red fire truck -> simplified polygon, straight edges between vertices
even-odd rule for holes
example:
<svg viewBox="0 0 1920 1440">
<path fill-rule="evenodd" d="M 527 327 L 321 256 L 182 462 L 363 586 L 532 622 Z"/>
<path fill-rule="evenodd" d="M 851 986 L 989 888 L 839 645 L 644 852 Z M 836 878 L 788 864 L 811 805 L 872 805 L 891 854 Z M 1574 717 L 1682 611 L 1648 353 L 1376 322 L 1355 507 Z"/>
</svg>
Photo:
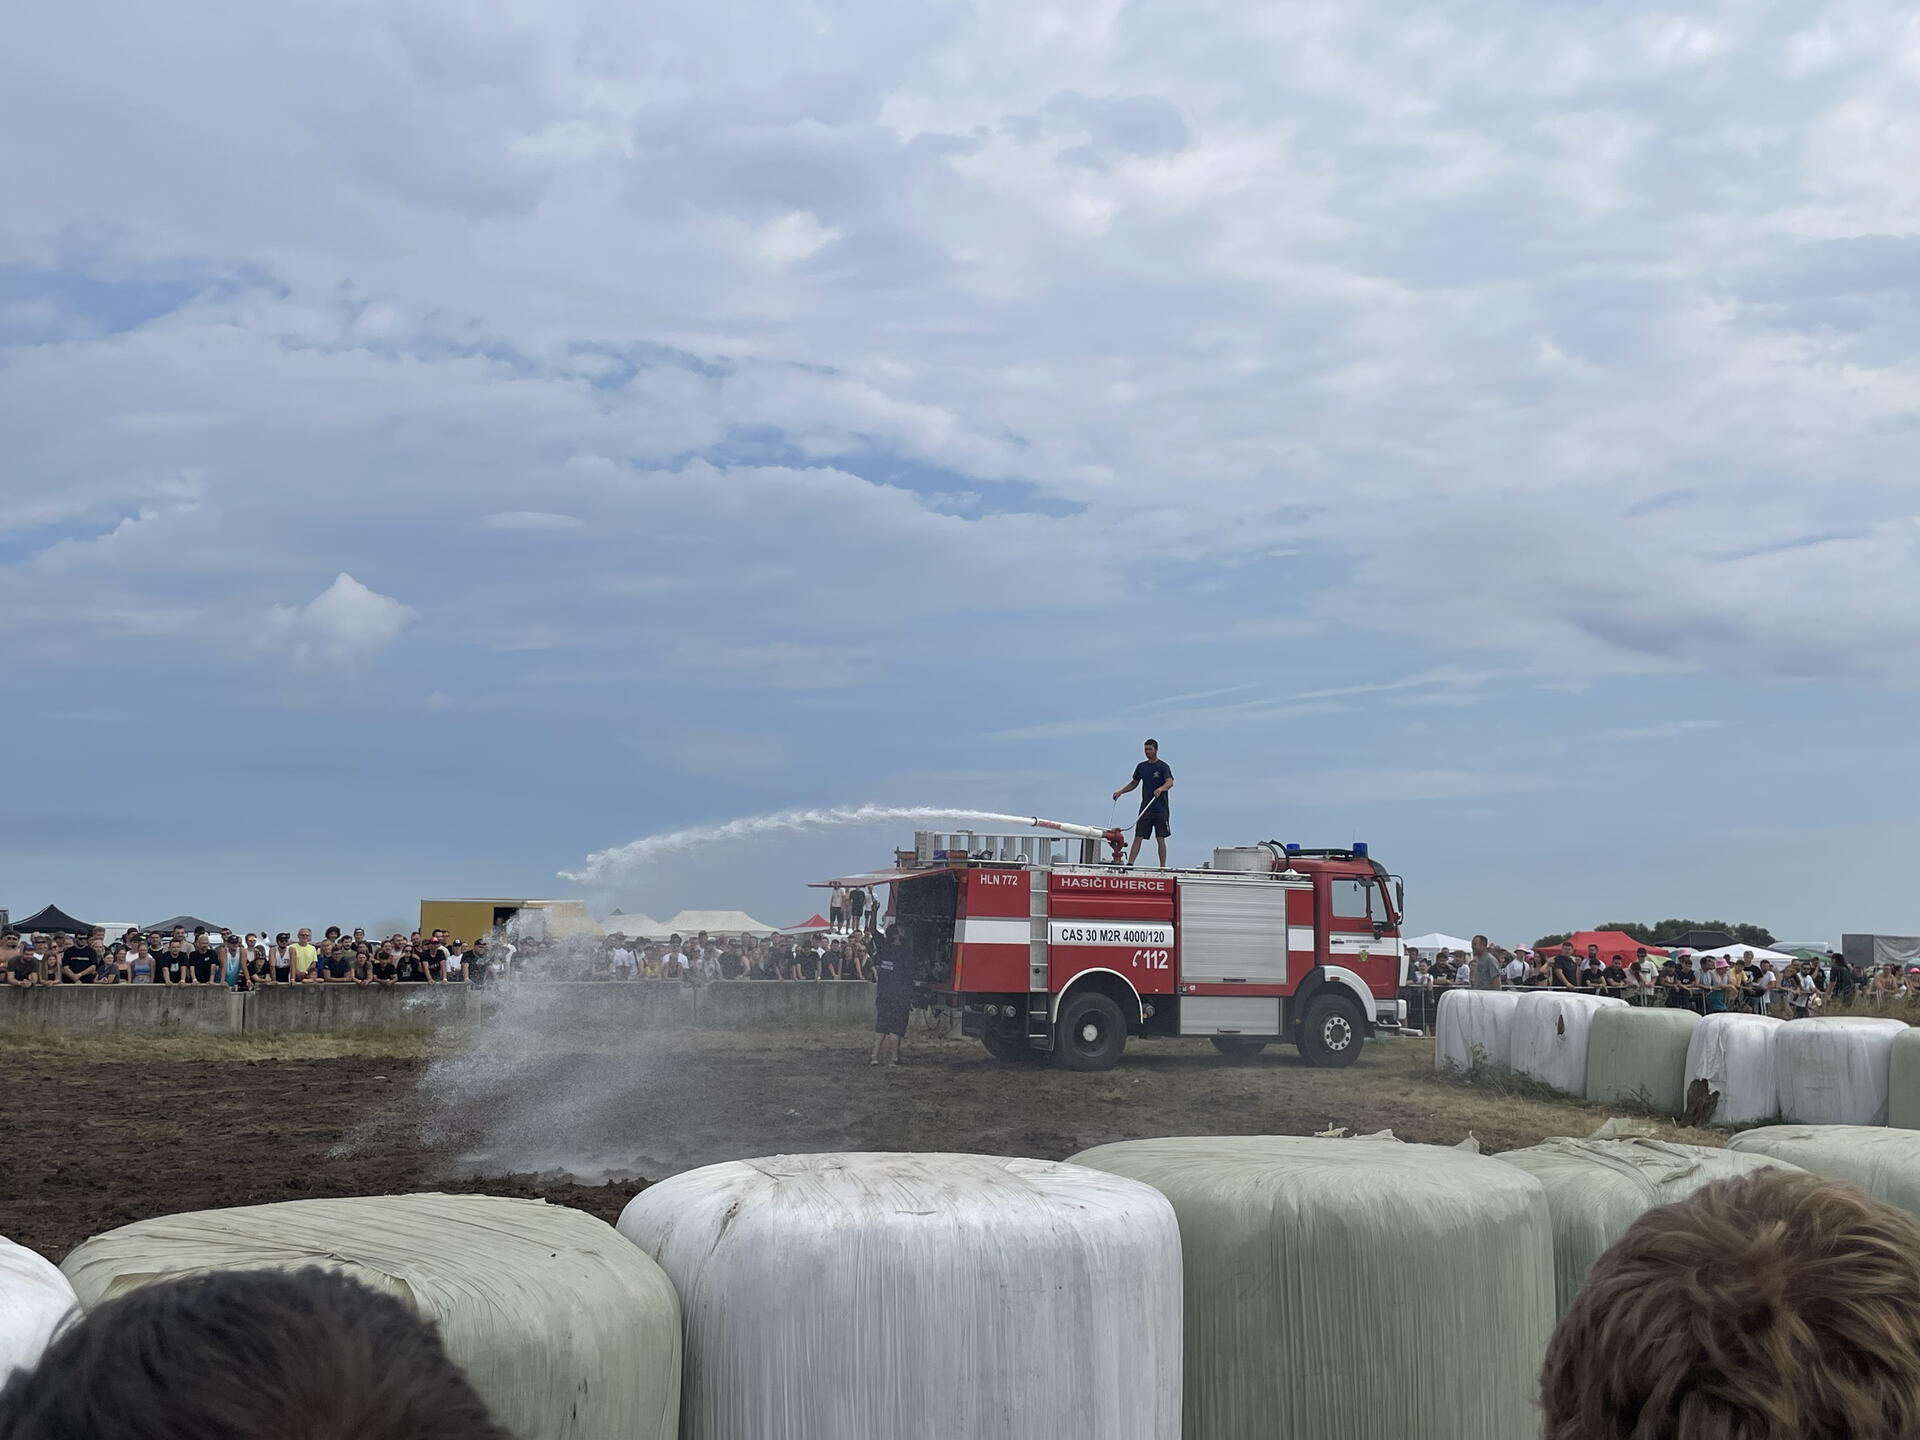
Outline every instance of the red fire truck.
<svg viewBox="0 0 1920 1440">
<path fill-rule="evenodd" d="M 920 832 L 893 868 L 824 883 L 891 887 L 888 918 L 913 958 L 920 1002 L 960 1011 L 966 1035 L 978 1036 L 992 1055 L 1008 1061 L 1046 1057 L 1073 1070 L 1106 1070 L 1120 1061 L 1128 1036 L 1206 1036 L 1228 1056 L 1252 1056 L 1271 1042 L 1292 1042 L 1311 1065 L 1344 1066 L 1356 1059 L 1368 1034 L 1403 1023 L 1402 885 L 1358 843 L 1347 849 L 1307 849 L 1277 842 L 1216 849 L 1209 867 L 1137 871 L 1117 864 L 1122 831 L 1033 820 L 1060 835 Z M 1114 847 L 1103 862 L 1098 845 Z"/>
</svg>

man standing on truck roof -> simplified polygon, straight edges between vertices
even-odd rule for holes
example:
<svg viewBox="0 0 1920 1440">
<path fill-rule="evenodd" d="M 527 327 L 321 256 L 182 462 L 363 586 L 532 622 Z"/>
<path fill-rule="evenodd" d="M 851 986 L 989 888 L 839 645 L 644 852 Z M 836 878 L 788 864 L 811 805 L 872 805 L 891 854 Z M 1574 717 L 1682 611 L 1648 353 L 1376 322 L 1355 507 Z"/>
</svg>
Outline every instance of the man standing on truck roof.
<svg viewBox="0 0 1920 1440">
<path fill-rule="evenodd" d="M 1174 780 L 1170 767 L 1160 759 L 1157 740 L 1149 738 L 1143 743 L 1144 760 L 1137 765 L 1128 784 L 1112 794 L 1115 800 L 1137 788 L 1144 787 L 1143 803 L 1135 825 L 1135 835 L 1127 862 L 1129 869 L 1134 865 L 1144 841 L 1150 836 L 1157 837 L 1159 865 L 1161 869 L 1167 868 L 1167 840 L 1170 834 L 1168 793 L 1173 786 Z"/>
</svg>

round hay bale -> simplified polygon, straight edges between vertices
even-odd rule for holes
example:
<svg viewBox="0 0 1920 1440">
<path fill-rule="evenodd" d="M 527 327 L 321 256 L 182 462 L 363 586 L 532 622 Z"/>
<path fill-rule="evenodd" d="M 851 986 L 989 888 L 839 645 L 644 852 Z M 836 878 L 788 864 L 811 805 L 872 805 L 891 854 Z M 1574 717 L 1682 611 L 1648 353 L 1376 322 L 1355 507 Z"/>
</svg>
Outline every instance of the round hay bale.
<svg viewBox="0 0 1920 1440">
<path fill-rule="evenodd" d="M 1512 1070 L 1565 1095 L 1585 1098 L 1588 1040 L 1594 1015 L 1602 1009 L 1627 1009 L 1624 1000 L 1560 991 L 1538 991 L 1523 995 L 1515 1009 L 1512 1024 Z"/>
<path fill-rule="evenodd" d="M 1186 1295 L 1186 1435 L 1222 1440 L 1310 1437 L 1323 1440 L 1534 1440 L 1540 1424 L 1533 1398 L 1546 1342 L 1554 1324 L 1553 1252 L 1547 1200 L 1538 1181 L 1515 1167 L 1461 1151 L 1381 1139 L 1206 1137 L 1122 1142 L 1085 1151 L 1071 1161 L 1142 1181 L 1165 1193 L 1179 1217 Z"/>
<path fill-rule="evenodd" d="M 687 1355 L 683 1440 L 893 1440 L 911 1435 L 965 1440 L 1044 1436 L 1065 1440 L 1172 1440 L 1180 1434 L 1181 1275 L 1178 1226 L 1169 1203 L 1149 1187 L 1067 1164 L 976 1155 L 879 1153 L 780 1156 L 705 1167 L 659 1182 L 630 1202 L 617 1228 L 672 1276 L 684 1305 Z"/>
<path fill-rule="evenodd" d="M 1806 1124 L 1886 1125 L 1889 1113 L 1890 1069 L 1895 1039 L 1910 1027 L 1894 1018 L 1834 1017 L 1790 1022 L 1773 1034 L 1781 1116 L 1787 1121 Z"/>
<path fill-rule="evenodd" d="M 576 1210 L 531 1200 L 424 1194 L 291 1202 L 175 1215 L 135 1223 L 93 1238 L 71 1252 L 61 1267 L 87 1307 L 152 1281 L 217 1270 L 324 1266 L 399 1298 L 438 1326 L 447 1348 L 503 1425 L 525 1440 L 603 1440 L 613 1436 L 668 1440 L 677 1434 L 681 1331 L 677 1300 L 663 1273 L 603 1222 Z"/>
<path fill-rule="evenodd" d="M 1522 997 L 1520 992 L 1456 989 L 1445 991 L 1439 1000 L 1435 1023 L 1435 1070 L 1465 1073 L 1480 1069 L 1502 1074 L 1511 1067 L 1511 1025 L 1515 1008 Z"/>
<path fill-rule="evenodd" d="M 1668 1116 L 1679 1116 L 1685 1111 L 1686 1063 L 1692 1033 L 1701 1018 L 1692 1011 L 1660 1008 L 1606 1007 L 1593 1014 L 1588 1038 L 1585 1098 L 1592 1103 L 1608 1105 L 1636 1104 Z"/>
<path fill-rule="evenodd" d="M 1734 1013 L 1706 1015 L 1694 1028 L 1689 1040 L 1686 1070 L 1687 1096 L 1686 1116 L 1695 1123 L 1729 1126 L 1757 1123 L 1775 1118 L 1780 1113 L 1774 1035 L 1786 1022 L 1774 1017 Z"/>
<path fill-rule="evenodd" d="M 67 1316 L 78 1308 L 79 1302 L 71 1285 L 56 1265 L 31 1250 L 0 1237 L 0 1384 L 16 1368 L 32 1368 Z"/>
<path fill-rule="evenodd" d="M 1895 1037 L 1889 1063 L 1889 1100 L 1888 1125 L 1905 1129 L 1920 1130 L 1920 1030 L 1911 1027 Z"/>
<path fill-rule="evenodd" d="M 1741 1153 L 1770 1156 L 1823 1176 L 1848 1183 L 1920 1219 L 1920 1133 L 1874 1126 L 1830 1125 L 1775 1125 L 1745 1131 L 1729 1139 L 1728 1148 Z"/>
<path fill-rule="evenodd" d="M 1680 1145 L 1649 1139 L 1556 1139 L 1522 1150 L 1503 1152 L 1491 1158 L 1533 1174 L 1543 1185 L 1552 1219 L 1558 1313 L 1564 1315 L 1594 1262 L 1648 1209 L 1683 1199 L 1704 1185 L 1766 1168 L 1796 1168 L 1789 1163 L 1759 1154 L 1744 1154 L 1713 1147 Z"/>
</svg>

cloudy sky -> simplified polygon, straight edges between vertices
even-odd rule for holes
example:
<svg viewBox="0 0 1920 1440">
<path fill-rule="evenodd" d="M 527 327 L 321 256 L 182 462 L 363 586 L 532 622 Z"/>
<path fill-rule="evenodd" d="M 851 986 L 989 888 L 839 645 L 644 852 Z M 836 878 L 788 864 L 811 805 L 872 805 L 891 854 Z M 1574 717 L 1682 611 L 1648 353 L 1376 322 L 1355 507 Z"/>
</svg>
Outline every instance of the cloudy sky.
<svg viewBox="0 0 1920 1440">
<path fill-rule="evenodd" d="M 71 0 L 18 13 L 0 64 L 0 620 L 8 684 L 0 904 L 141 921 L 186 908 L 240 925 L 401 921 L 422 895 L 570 893 L 556 873 L 636 835 L 790 807 L 868 802 L 1011 808 L 1103 823 L 1147 733 L 1177 771 L 1175 858 L 1246 840 L 1366 841 L 1408 880 L 1413 925 L 1507 937 L 1637 915 L 1757 919 L 1788 939 L 1919 928 L 1913 736 L 1920 642 L 1920 22 L 1891 2 L 1539 6 L 1170 0 L 736 0 L 649 8 L 587 0 L 217 0 L 187 8 Z M 908 826 L 710 848 L 593 895 L 628 910 L 733 905 L 788 923 L 814 907 L 804 881 L 884 858 Z"/>
</svg>

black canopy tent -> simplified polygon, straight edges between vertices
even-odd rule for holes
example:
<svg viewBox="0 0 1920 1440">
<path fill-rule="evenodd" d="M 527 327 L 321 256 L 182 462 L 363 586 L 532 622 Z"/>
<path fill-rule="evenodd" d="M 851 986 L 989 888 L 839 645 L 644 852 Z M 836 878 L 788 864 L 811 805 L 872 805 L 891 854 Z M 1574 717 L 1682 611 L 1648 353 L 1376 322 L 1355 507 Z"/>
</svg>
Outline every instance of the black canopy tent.
<svg viewBox="0 0 1920 1440">
<path fill-rule="evenodd" d="M 91 924 L 76 919 L 55 906 L 49 905 L 34 914 L 12 922 L 12 928 L 18 933 L 51 933 L 85 935 L 94 928 Z"/>
<path fill-rule="evenodd" d="M 212 933 L 218 933 L 222 928 L 190 914 L 181 914 L 163 921 L 141 927 L 144 933 L 166 933 L 176 928 L 183 928 L 190 935 L 199 929 Z"/>
</svg>

